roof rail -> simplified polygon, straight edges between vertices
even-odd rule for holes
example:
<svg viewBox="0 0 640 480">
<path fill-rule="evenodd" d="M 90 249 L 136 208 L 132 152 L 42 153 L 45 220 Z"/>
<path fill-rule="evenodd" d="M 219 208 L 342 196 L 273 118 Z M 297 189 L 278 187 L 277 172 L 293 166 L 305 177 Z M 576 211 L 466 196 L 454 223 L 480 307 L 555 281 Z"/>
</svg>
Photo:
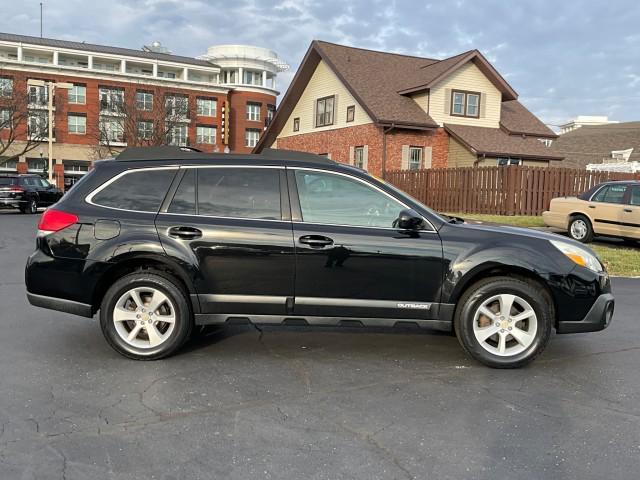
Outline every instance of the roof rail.
<svg viewBox="0 0 640 480">
<path fill-rule="evenodd" d="M 197 156 L 201 156 L 202 152 L 201 150 L 191 147 L 169 146 L 156 146 L 152 147 L 131 147 L 127 148 L 114 158 L 117 161 L 154 160 L 164 160 L 190 158 Z"/>
</svg>

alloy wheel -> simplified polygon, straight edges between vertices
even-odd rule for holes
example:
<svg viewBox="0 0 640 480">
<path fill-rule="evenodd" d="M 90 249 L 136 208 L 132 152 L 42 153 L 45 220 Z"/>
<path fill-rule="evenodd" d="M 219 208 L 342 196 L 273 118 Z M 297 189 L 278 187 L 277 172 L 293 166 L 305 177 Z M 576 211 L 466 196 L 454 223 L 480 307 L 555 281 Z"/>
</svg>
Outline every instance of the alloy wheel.
<svg viewBox="0 0 640 480">
<path fill-rule="evenodd" d="M 571 225 L 570 232 L 572 237 L 577 240 L 581 240 L 585 238 L 588 232 L 588 227 L 584 220 L 580 219 L 576 219 Z"/>
<path fill-rule="evenodd" d="M 170 298 L 158 289 L 150 287 L 136 287 L 125 292 L 118 300 L 113 310 L 113 321 L 117 334 L 128 344 L 139 349 L 148 349 L 157 347 L 166 341 L 171 335 L 175 327 L 176 317 L 176 310 Z"/>
<path fill-rule="evenodd" d="M 530 304 L 524 299 L 516 295 L 508 294 L 501 294 L 493 296 L 486 300 L 482 304 L 476 311 L 473 321 L 473 331 L 476 339 L 483 349 L 494 355 L 505 357 L 517 355 L 529 348 L 534 341 L 538 326 L 537 316 Z"/>
</svg>

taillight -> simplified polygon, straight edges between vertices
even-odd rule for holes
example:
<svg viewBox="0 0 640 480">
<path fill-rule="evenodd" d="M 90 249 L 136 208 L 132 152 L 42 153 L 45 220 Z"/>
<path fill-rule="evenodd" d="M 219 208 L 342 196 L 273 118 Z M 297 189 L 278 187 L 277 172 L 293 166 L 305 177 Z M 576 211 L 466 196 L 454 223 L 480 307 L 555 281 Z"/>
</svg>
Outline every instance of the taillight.
<svg viewBox="0 0 640 480">
<path fill-rule="evenodd" d="M 78 222 L 78 217 L 74 214 L 49 208 L 43 213 L 38 226 L 39 233 L 44 234 L 56 232 L 68 227 Z"/>
<path fill-rule="evenodd" d="M 17 193 L 21 193 L 25 191 L 26 190 L 22 187 L 18 186 L 12 186 L 9 190 L 10 192 Z"/>
</svg>

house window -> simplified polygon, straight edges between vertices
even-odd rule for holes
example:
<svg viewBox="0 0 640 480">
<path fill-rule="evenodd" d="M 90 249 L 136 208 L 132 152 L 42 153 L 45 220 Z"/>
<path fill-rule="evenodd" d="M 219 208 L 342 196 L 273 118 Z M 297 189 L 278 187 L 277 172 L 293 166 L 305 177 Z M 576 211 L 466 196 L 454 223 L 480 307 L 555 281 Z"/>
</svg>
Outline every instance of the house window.
<svg viewBox="0 0 640 480">
<path fill-rule="evenodd" d="M 99 88 L 100 102 L 100 107 L 101 113 L 121 113 L 124 105 L 124 89 L 119 88 L 101 87 Z"/>
<path fill-rule="evenodd" d="M 68 95 L 68 104 L 86 104 L 86 85 L 73 85 L 73 87 L 69 90 Z"/>
<path fill-rule="evenodd" d="M 13 79 L 9 77 L 0 77 L 0 96 L 3 97 L 11 97 L 13 93 Z"/>
<path fill-rule="evenodd" d="M 257 71 L 251 71 L 245 70 L 244 73 L 244 84 L 261 86 L 262 84 L 262 73 Z"/>
<path fill-rule="evenodd" d="M 179 125 L 174 125 L 170 130 L 168 136 L 168 144 L 175 146 L 188 146 L 187 128 L 187 124 L 181 124 Z"/>
<path fill-rule="evenodd" d="M 12 117 L 10 109 L 3 108 L 5 109 L 0 109 L 0 129 L 9 128 L 12 126 L 11 121 Z"/>
<path fill-rule="evenodd" d="M 346 122 L 353 122 L 355 118 L 355 106 L 352 105 L 347 107 L 346 118 Z"/>
<path fill-rule="evenodd" d="M 409 147 L 408 170 L 417 170 L 421 168 L 422 164 L 423 151 L 423 147 L 415 147 L 411 146 L 413 147 Z"/>
<path fill-rule="evenodd" d="M 479 118 L 480 106 L 480 93 L 476 92 L 458 91 L 452 91 L 451 104 L 451 115 L 456 116 L 460 116 L 474 118 Z"/>
<path fill-rule="evenodd" d="M 246 129 L 245 132 L 245 146 L 248 147 L 255 147 L 259 139 L 260 131 L 259 129 Z"/>
<path fill-rule="evenodd" d="M 215 117 L 217 112 L 217 100 L 212 98 L 197 98 L 197 115 L 202 116 L 206 116 Z"/>
<path fill-rule="evenodd" d="M 153 135 L 153 121 L 138 121 L 137 126 L 138 138 L 141 139 L 148 140 L 152 139 Z"/>
<path fill-rule="evenodd" d="M 246 119 L 252 121 L 259 121 L 260 119 L 260 112 L 261 104 L 257 103 L 247 103 L 246 108 Z"/>
<path fill-rule="evenodd" d="M 208 126 L 197 126 L 196 131 L 196 142 L 200 144 L 216 144 L 216 128 Z"/>
<path fill-rule="evenodd" d="M 320 98 L 316 102 L 316 127 L 328 126 L 333 124 L 335 96 Z"/>
<path fill-rule="evenodd" d="M 300 128 L 300 117 L 299 119 L 298 117 L 293 119 L 293 130 L 294 132 L 298 132 Z"/>
<path fill-rule="evenodd" d="M 28 133 L 31 138 L 34 139 L 48 138 L 48 115 L 46 111 L 33 111 L 29 113 L 28 122 Z"/>
<path fill-rule="evenodd" d="M 267 126 L 270 124 L 273 119 L 275 115 L 276 108 L 275 105 L 267 105 L 266 125 Z"/>
<path fill-rule="evenodd" d="M 29 87 L 28 99 L 29 105 L 47 105 L 48 101 L 48 86 L 33 86 L 33 85 Z"/>
<path fill-rule="evenodd" d="M 504 157 L 502 158 L 498 158 L 497 161 L 497 166 L 521 165 L 523 161 L 519 158 Z"/>
<path fill-rule="evenodd" d="M 364 147 L 363 146 L 359 146 L 354 148 L 354 164 L 357 168 L 364 169 L 365 167 Z"/>
<path fill-rule="evenodd" d="M 70 114 L 68 116 L 68 132 L 71 134 L 86 134 L 86 116 L 82 115 Z"/>
<path fill-rule="evenodd" d="M 145 91 L 136 91 L 136 107 L 138 110 L 149 111 L 153 110 L 153 93 Z"/>
</svg>

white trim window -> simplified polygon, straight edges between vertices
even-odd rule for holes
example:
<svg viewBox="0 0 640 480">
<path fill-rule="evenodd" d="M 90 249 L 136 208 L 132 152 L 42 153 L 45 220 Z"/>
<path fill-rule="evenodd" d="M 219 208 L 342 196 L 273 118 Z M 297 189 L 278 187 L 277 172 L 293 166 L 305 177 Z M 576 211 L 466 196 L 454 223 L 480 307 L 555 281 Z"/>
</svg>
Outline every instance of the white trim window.
<svg viewBox="0 0 640 480">
<path fill-rule="evenodd" d="M 0 77 L 0 97 L 11 97 L 13 94 L 13 78 L 9 77 Z"/>
<path fill-rule="evenodd" d="M 124 102 L 124 88 L 99 87 L 100 109 L 102 114 L 111 112 L 116 113 L 122 113 Z"/>
<path fill-rule="evenodd" d="M 498 159 L 497 157 L 497 165 L 499 166 L 503 166 L 522 165 L 522 159 L 520 158 L 503 157 L 499 157 Z"/>
<path fill-rule="evenodd" d="M 417 170 L 422 167 L 423 151 L 423 147 L 418 147 L 413 146 L 409 147 L 408 170 Z"/>
<path fill-rule="evenodd" d="M 216 128 L 211 126 L 196 126 L 196 142 L 200 144 L 216 144 Z"/>
<path fill-rule="evenodd" d="M 82 115 L 72 114 L 68 114 L 68 133 L 73 134 L 82 135 L 86 134 L 86 116 Z"/>
<path fill-rule="evenodd" d="M 73 85 L 73 87 L 69 90 L 68 95 L 68 104 L 86 104 L 86 85 Z"/>
<path fill-rule="evenodd" d="M 188 132 L 186 124 L 179 124 L 171 127 L 169 134 L 169 144 L 175 146 L 188 146 Z"/>
<path fill-rule="evenodd" d="M 255 147 L 258 142 L 260 134 L 260 130 L 258 129 L 246 129 L 245 132 L 245 146 L 248 147 Z"/>
<path fill-rule="evenodd" d="M 4 129 L 9 128 L 12 126 L 12 110 L 7 108 L 0 108 L 0 129 Z"/>
<path fill-rule="evenodd" d="M 246 105 L 246 120 L 253 121 L 260 121 L 260 112 L 261 104 L 248 102 Z"/>
<path fill-rule="evenodd" d="M 354 148 L 354 166 L 361 169 L 365 169 L 365 165 L 364 146 L 359 146 Z"/>
<path fill-rule="evenodd" d="M 136 91 L 136 109 L 144 111 L 153 111 L 153 104 L 154 96 L 152 92 L 139 90 L 140 91 Z"/>
<path fill-rule="evenodd" d="M 154 130 L 154 126 L 153 121 L 146 120 L 142 120 L 137 122 L 137 133 L 139 139 L 148 140 L 152 139 Z"/>
<path fill-rule="evenodd" d="M 121 118 L 105 117 L 100 117 L 100 123 L 101 141 L 104 143 L 124 143 L 124 123 Z"/>
<path fill-rule="evenodd" d="M 217 114 L 217 100 L 213 98 L 197 98 L 196 102 L 197 108 L 197 115 L 202 116 L 215 117 Z"/>
</svg>

